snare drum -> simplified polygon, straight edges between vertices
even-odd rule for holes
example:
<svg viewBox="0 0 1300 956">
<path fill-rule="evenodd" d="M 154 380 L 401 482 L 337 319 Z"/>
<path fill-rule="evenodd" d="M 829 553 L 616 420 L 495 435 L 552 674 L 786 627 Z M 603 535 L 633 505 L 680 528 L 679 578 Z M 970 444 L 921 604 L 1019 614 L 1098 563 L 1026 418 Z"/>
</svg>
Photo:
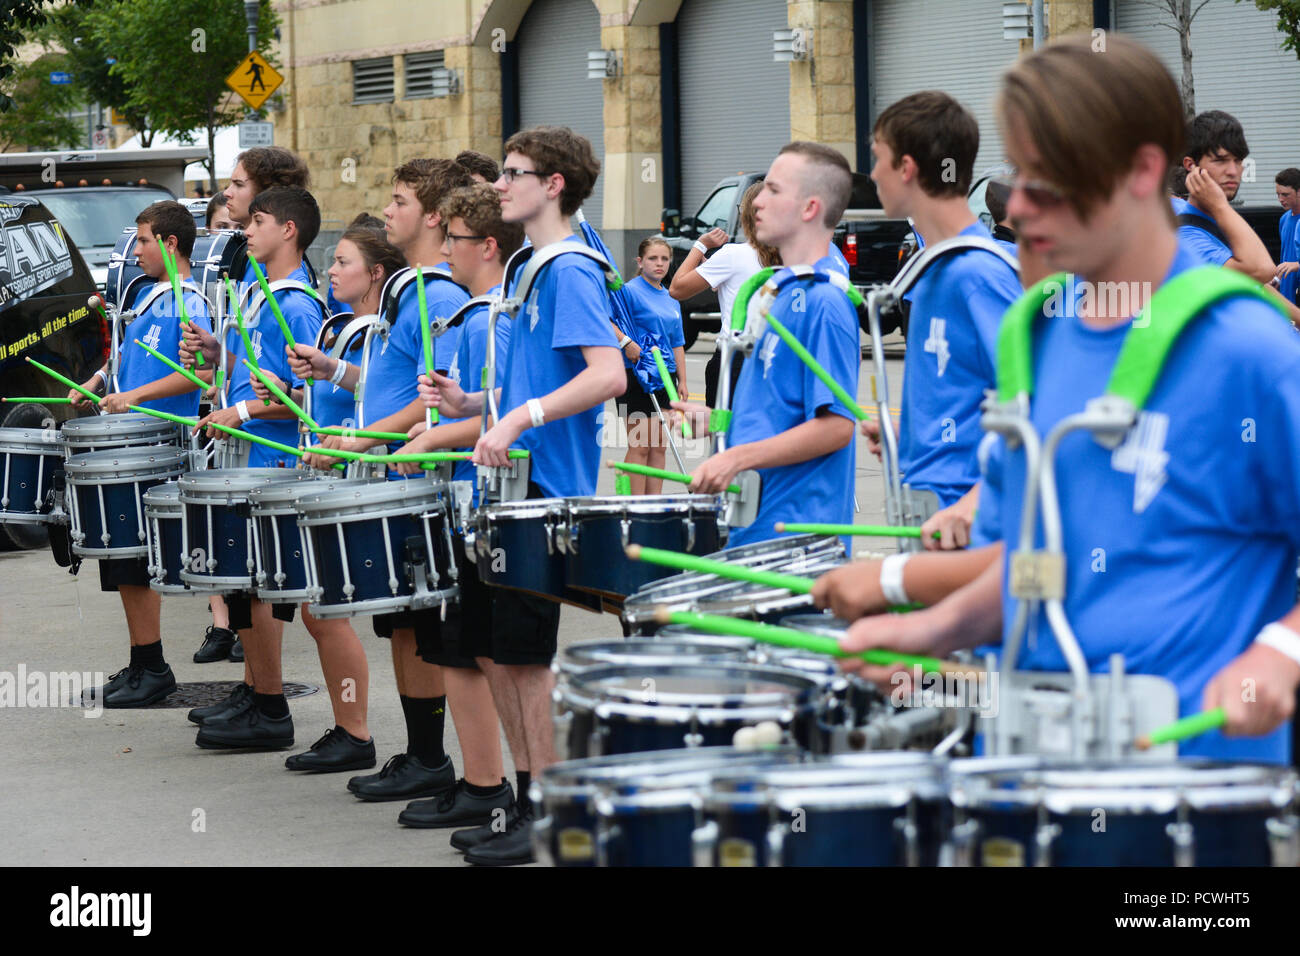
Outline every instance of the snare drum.
<svg viewBox="0 0 1300 956">
<path fill-rule="evenodd" d="M 488 585 L 513 588 L 589 610 L 600 612 L 603 603 L 598 596 L 571 589 L 566 584 L 565 557 L 557 539 L 564 521 L 565 498 L 510 500 L 480 508 L 475 517 L 475 544 L 476 566 L 481 580 Z"/>
<path fill-rule="evenodd" d="M 298 483 L 310 475 L 305 471 L 278 468 L 246 468 L 242 469 L 214 469 L 187 474 L 179 481 L 179 498 L 183 507 L 182 550 L 185 565 L 180 572 L 180 579 L 194 589 L 206 592 L 239 592 L 253 590 L 255 559 L 248 502 L 251 490 L 273 483 Z"/>
<path fill-rule="evenodd" d="M 1295 866 L 1300 864 L 1300 828 L 1296 815 L 1297 776 L 1290 768 L 1190 760 L 1150 765 L 1044 761 L 1040 758 L 990 758 L 954 762 L 949 773 L 954 822 L 951 838 L 954 862 L 960 865 L 1009 866 Z"/>
<path fill-rule="evenodd" d="M 551 866 L 688 866 L 692 864 L 691 835 L 700 824 L 701 795 L 711 775 L 721 768 L 739 766 L 767 767 L 793 763 L 801 758 L 795 747 L 763 752 L 744 751 L 729 747 L 706 747 L 575 760 L 550 766 L 533 781 L 530 795 L 542 814 L 533 826 L 533 843 L 539 861 Z"/>
<path fill-rule="evenodd" d="M 568 758 L 730 744 L 737 730 L 767 721 L 776 722 L 787 736 L 808 749 L 815 746 L 821 684 L 816 679 L 789 669 L 737 663 L 697 664 L 609 665 L 574 674 L 554 690 L 557 750 Z"/>
<path fill-rule="evenodd" d="M 186 563 L 182 534 L 183 512 L 178 481 L 169 481 L 152 487 L 143 494 L 143 500 L 146 523 L 150 582 L 151 589 L 163 594 L 185 594 L 194 593 L 181 579 L 180 574 Z"/>
<path fill-rule="evenodd" d="M 150 488 L 183 473 L 188 455 L 175 446 L 158 446 L 150 448 L 119 448 L 74 455 L 65 462 L 70 510 L 72 549 L 75 554 L 85 557 L 118 559 L 146 557 L 148 537 L 144 515 L 143 493 Z"/>
<path fill-rule="evenodd" d="M 340 478 L 309 478 L 293 484 L 279 482 L 252 489 L 248 495 L 254 545 L 255 581 L 258 598 L 269 603 L 300 603 L 310 600 L 304 549 L 295 504 L 301 495 L 332 492 L 354 484 L 358 481 Z"/>
<path fill-rule="evenodd" d="M 641 665 L 652 664 L 735 662 L 742 663 L 750 661 L 752 642 L 744 638 L 702 636 L 693 633 L 681 639 L 637 638 L 618 640 L 581 642 L 569 645 L 559 652 L 553 669 L 563 678 L 595 668 L 617 664 Z"/>
<path fill-rule="evenodd" d="M 67 458 L 84 453 L 118 448 L 169 445 L 179 446 L 181 441 L 180 425 L 141 413 L 129 412 L 72 419 L 63 423 L 60 434 L 60 440 Z"/>
<path fill-rule="evenodd" d="M 392 612 L 436 606 L 458 599 L 457 571 L 452 554 L 451 520 L 446 482 L 430 478 L 415 478 L 399 481 L 352 481 L 328 491 L 311 489 L 297 498 L 298 525 L 303 530 L 311 614 L 323 618 Z"/>
<path fill-rule="evenodd" d="M 704 824 L 693 836 L 696 866 L 936 866 L 945 832 L 946 792 L 942 760 L 926 754 L 882 752 L 788 767 L 722 769 L 714 774 L 703 797 Z"/>
<path fill-rule="evenodd" d="M 53 474 L 63 468 L 63 454 L 56 431 L 51 429 L 15 428 L 0 428 L 0 524 L 39 524 L 49 520 L 50 505 L 46 500 L 53 487 Z"/>
<path fill-rule="evenodd" d="M 722 518 L 722 505 L 715 495 L 661 495 L 593 497 L 566 499 L 560 507 L 555 538 L 560 551 L 564 553 L 565 578 L 567 586 L 618 599 L 635 592 L 643 586 L 671 575 L 671 569 L 629 559 L 624 552 L 629 543 L 699 555 L 713 554 L 725 543 L 728 530 Z"/>
</svg>

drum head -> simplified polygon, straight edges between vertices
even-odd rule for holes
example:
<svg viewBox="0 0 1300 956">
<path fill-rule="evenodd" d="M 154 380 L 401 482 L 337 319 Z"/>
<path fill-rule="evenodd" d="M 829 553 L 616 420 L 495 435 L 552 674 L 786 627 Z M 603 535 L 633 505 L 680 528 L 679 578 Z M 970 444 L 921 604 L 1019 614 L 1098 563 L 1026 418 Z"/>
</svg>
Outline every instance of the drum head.
<svg viewBox="0 0 1300 956">
<path fill-rule="evenodd" d="M 449 494 L 446 482 L 430 477 L 424 477 L 395 481 L 358 479 L 345 481 L 330 490 L 310 488 L 298 498 L 296 508 L 306 522 L 313 523 L 341 518 L 352 519 L 376 518 L 398 513 L 415 513 L 440 506 Z"/>
<path fill-rule="evenodd" d="M 562 651 L 562 668 L 571 669 L 613 664 L 650 665 L 685 661 L 698 662 L 721 659 L 745 661 L 752 643 L 746 640 L 712 639 L 710 638 L 672 639 L 651 638 L 587 642 L 570 645 Z"/>
<path fill-rule="evenodd" d="M 574 683 L 584 691 L 608 700 L 639 704 L 659 704 L 667 706 L 756 707 L 776 707 L 786 705 L 817 688 L 818 682 L 801 674 L 777 668 L 743 664 L 724 664 L 678 665 L 619 665 L 594 669 L 574 677 Z"/>
<path fill-rule="evenodd" d="M 138 438 L 157 435 L 160 441 L 176 437 L 178 430 L 175 424 L 141 413 L 130 412 L 77 418 L 64 422 L 61 429 L 63 441 L 67 444 L 86 444 L 110 440 L 118 441 L 123 439 Z"/>
<path fill-rule="evenodd" d="M 172 476 L 180 473 L 188 457 L 187 453 L 169 444 L 150 447 L 132 447 L 90 452 L 75 455 L 65 461 L 64 468 L 70 481 L 85 483 L 107 482 L 162 475 Z"/>
<path fill-rule="evenodd" d="M 192 472 L 180 478 L 179 487 L 182 498 L 193 503 L 207 499 L 222 500 L 233 498 L 247 499 L 251 489 L 274 483 L 299 483 L 309 478 L 311 473 L 294 469 L 272 468 L 228 468 Z"/>
</svg>

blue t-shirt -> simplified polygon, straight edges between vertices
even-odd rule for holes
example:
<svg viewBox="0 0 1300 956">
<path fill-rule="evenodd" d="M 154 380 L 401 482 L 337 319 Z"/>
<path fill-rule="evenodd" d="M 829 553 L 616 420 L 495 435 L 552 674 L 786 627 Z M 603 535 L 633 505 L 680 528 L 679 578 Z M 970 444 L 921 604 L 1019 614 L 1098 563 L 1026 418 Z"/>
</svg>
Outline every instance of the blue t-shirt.
<svg viewBox="0 0 1300 956">
<path fill-rule="evenodd" d="M 1178 238 L 1179 246 L 1188 250 L 1203 263 L 1222 266 L 1232 257 L 1232 250 L 1224 243 L 1203 229 L 1189 225 L 1179 225 L 1178 230 Z M 1171 205 L 1176 216 L 1188 214 L 1200 217 L 1217 226 L 1213 217 L 1179 197 L 1171 197 Z"/>
<path fill-rule="evenodd" d="M 1300 233 L 1296 228 L 1297 220 L 1295 214 L 1288 210 L 1280 217 L 1279 226 L 1281 245 L 1280 262 L 1300 261 Z M 1292 272 L 1280 280 L 1279 291 L 1289 302 L 1297 302 L 1297 291 L 1300 286 L 1300 272 Z"/>
<path fill-rule="evenodd" d="M 270 306 L 265 304 L 251 315 L 245 314 L 245 328 L 260 368 L 294 388 L 305 384 L 293 374 L 286 356 L 286 340 Z M 300 289 L 288 289 L 273 293 L 295 342 L 310 344 L 315 342 L 323 320 L 322 306 L 318 299 Z M 227 347 L 230 352 L 228 378 L 228 404 L 232 407 L 241 400 L 248 401 L 250 410 L 261 404 L 252 387 L 252 374 L 241 362 L 247 355 L 237 328 L 232 327 L 227 334 Z M 238 427 L 252 434 L 295 447 L 298 443 L 298 423 L 296 419 L 267 420 L 254 418 Z M 297 460 L 293 455 L 253 443 L 248 467 L 294 466 Z M 310 280 L 305 268 L 301 263 L 287 278 L 306 284 Z M 257 282 L 250 266 L 246 276 Z M 259 297 L 254 293 L 249 302 Z"/>
<path fill-rule="evenodd" d="M 997 330 L 1003 313 L 1023 292 L 1016 271 L 994 255 L 976 249 L 947 255 L 930 266 L 906 295 L 910 308 L 907 349 L 905 353 L 900 428 L 900 466 L 904 479 L 911 487 L 936 492 L 942 508 L 952 505 L 980 479 L 976 451 L 982 435 L 979 407 L 986 389 L 995 387 Z M 959 234 L 991 239 L 987 229 L 978 220 Z"/>
<path fill-rule="evenodd" d="M 829 246 L 828 255 L 823 261 L 829 269 L 839 272 L 847 277 L 850 275 L 850 268 L 848 263 L 842 252 L 836 244 L 832 241 Z M 832 260 L 827 263 L 826 259 Z"/>
<path fill-rule="evenodd" d="M 1177 686 L 1181 717 L 1199 711 L 1207 682 L 1248 647 L 1263 626 L 1284 616 L 1296 603 L 1297 554 L 1300 549 L 1300 343 L 1284 319 L 1263 303 L 1235 298 L 1211 307 L 1187 327 L 1172 349 L 1137 424 L 1113 452 L 1082 431 L 1064 438 L 1055 461 L 1067 555 L 1065 609 L 1092 673 L 1108 672 L 1108 655 L 1121 652 L 1129 673 L 1163 676 Z M 1068 314 L 1039 320 L 1034 338 L 1032 422 L 1040 435 L 1103 393 L 1129 327 L 1095 331 Z M 978 524 L 992 526 L 994 538 L 1017 542 L 1025 476 L 1023 448 L 1010 452 L 997 442 L 981 494 Z M 1289 761 L 1290 725 L 1261 738 L 1228 738 L 1216 730 L 1180 744 L 1180 754 L 1277 763 Z M 1064 671 L 1066 664 L 1041 610 L 1031 621 L 1018 666 L 1031 670 Z M 1008 633 L 1014 616 L 1006 558 L 1003 567 L 1003 628 Z M 1168 277 L 1204 263 L 1181 244 Z"/>
<path fill-rule="evenodd" d="M 601 267 L 585 256 L 565 254 L 547 263 L 514 321 L 500 407 L 502 417 L 531 398 L 541 398 L 571 381 L 588 367 L 581 349 L 585 347 L 618 347 L 613 329 L 610 299 Z M 584 411 L 525 430 L 516 444 L 531 452 L 530 478 L 547 497 L 594 496 L 601 457 L 600 431 L 605 406 L 598 405 Z M 572 235 L 563 240 L 584 246 L 580 238 Z"/>
<path fill-rule="evenodd" d="M 680 304 L 672 298 L 666 287 L 655 288 L 642 276 L 638 275 L 626 283 L 617 293 L 626 303 L 634 325 L 635 332 L 632 337 L 641 345 L 648 340 L 659 348 L 669 372 L 676 372 L 676 365 L 673 349 L 685 345 Z M 626 367 L 631 368 L 633 364 L 625 355 L 624 362 Z"/>
<path fill-rule="evenodd" d="M 470 313 L 461 324 L 459 347 L 446 374 L 464 390 L 471 393 L 482 389 L 482 371 L 487 363 L 487 349 L 489 316 L 487 307 L 479 307 Z M 504 317 L 499 317 L 495 328 L 496 373 L 496 386 L 502 386 L 506 378 L 505 371 L 509 350 L 511 323 Z M 478 491 L 476 479 L 476 466 L 469 461 L 455 463 L 453 470 L 453 480 L 471 481 L 475 484 L 474 505 L 478 504 Z M 464 420 L 444 417 L 441 423 L 450 424 Z M 498 285 L 487 294 L 496 295 L 500 289 Z"/>
<path fill-rule="evenodd" d="M 136 338 L 165 356 L 178 360 L 181 331 L 179 313 L 169 283 L 163 283 L 168 291 L 157 298 L 146 310 L 123 329 L 119 352 L 118 382 L 122 392 L 138 388 L 173 374 L 174 370 L 135 343 Z M 201 391 L 196 387 L 191 392 L 141 403 L 145 407 L 175 415 L 193 417 L 197 415 Z M 211 332 L 211 323 L 206 302 L 187 279 L 182 293 L 187 317 L 199 327 Z M 131 306 L 134 311 L 155 287 L 142 285 Z"/>
<path fill-rule="evenodd" d="M 423 343 L 417 287 L 412 280 L 403 290 L 398 303 L 397 317 L 391 328 L 386 342 L 377 336 L 372 342 L 370 364 L 364 397 L 364 412 L 368 426 L 404 408 L 418 397 L 418 376 L 425 371 Z M 462 287 L 444 277 L 425 272 L 426 306 L 429 321 L 450 316 L 468 300 L 469 296 Z M 435 369 L 444 370 L 451 364 L 459 334 L 455 328 L 432 340 Z"/>
<path fill-rule="evenodd" d="M 733 446 L 768 439 L 815 418 L 821 408 L 853 421 L 852 414 L 775 332 L 769 329 L 757 344 L 751 358 L 745 362 L 735 392 L 729 439 Z M 759 470 L 761 481 L 761 501 L 757 519 L 749 526 L 732 530 L 728 545 L 741 545 L 775 538 L 774 522 L 851 523 L 854 511 L 855 442 L 851 441 L 844 448 L 804 462 Z M 771 311 L 850 395 L 857 395 L 860 359 L 859 330 L 855 311 L 844 293 L 826 282 L 791 284 L 775 299 Z M 822 273 L 835 268 L 828 256 L 813 265 Z M 796 292 L 803 298 L 803 310 L 792 307 Z"/>
</svg>

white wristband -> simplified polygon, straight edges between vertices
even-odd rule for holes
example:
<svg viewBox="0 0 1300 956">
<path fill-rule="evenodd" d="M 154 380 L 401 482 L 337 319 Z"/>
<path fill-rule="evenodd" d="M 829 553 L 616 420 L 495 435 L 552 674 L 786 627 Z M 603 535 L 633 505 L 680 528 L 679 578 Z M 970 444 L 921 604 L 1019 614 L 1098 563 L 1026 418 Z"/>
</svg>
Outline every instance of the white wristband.
<svg viewBox="0 0 1300 956">
<path fill-rule="evenodd" d="M 624 335 L 620 341 L 619 346 L 620 350 L 625 350 L 628 344 L 632 341 L 628 335 Z"/>
<path fill-rule="evenodd" d="M 96 378 L 97 377 L 102 380 L 106 390 L 110 387 L 109 379 L 107 374 L 103 368 L 100 368 L 94 373 Z"/>
<path fill-rule="evenodd" d="M 237 403 L 236 408 L 240 416 L 241 423 L 246 423 L 252 417 L 248 409 L 246 401 L 241 401 Z"/>
<path fill-rule="evenodd" d="M 696 240 L 693 244 L 693 248 L 701 253 L 701 255 L 707 255 L 708 249 L 700 240 Z"/>
<path fill-rule="evenodd" d="M 1265 626 L 1255 638 L 1255 642 L 1272 648 L 1300 665 L 1300 635 L 1284 625 L 1275 622 Z"/>
<path fill-rule="evenodd" d="M 887 603 L 894 606 L 910 604 L 911 600 L 904 587 L 903 578 L 904 566 L 913 555 L 910 551 L 888 555 L 882 562 L 880 572 L 880 588 Z"/>
<path fill-rule="evenodd" d="M 528 400 L 526 403 L 533 427 L 541 427 L 545 421 L 544 414 L 540 400 L 534 398 Z"/>
<path fill-rule="evenodd" d="M 341 383 L 348 369 L 348 362 L 338 359 L 335 371 L 329 380 L 331 384 L 337 385 Z"/>
</svg>

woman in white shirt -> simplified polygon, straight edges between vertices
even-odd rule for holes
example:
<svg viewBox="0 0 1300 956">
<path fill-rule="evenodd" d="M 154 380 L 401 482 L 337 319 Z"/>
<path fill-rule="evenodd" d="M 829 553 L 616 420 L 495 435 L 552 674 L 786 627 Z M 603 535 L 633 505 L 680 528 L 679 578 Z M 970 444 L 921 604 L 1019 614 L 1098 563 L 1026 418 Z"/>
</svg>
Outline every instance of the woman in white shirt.
<svg viewBox="0 0 1300 956">
<path fill-rule="evenodd" d="M 727 232 L 717 228 L 710 230 L 697 241 L 673 277 L 669 290 L 674 299 L 685 301 L 709 288 L 717 291 L 723 327 L 729 322 L 734 299 L 743 282 L 762 268 L 781 265 L 780 253 L 773 247 L 762 245 L 755 238 L 754 200 L 763 186 L 761 182 L 750 185 L 742 199 L 740 209 L 740 223 L 747 242 L 727 243 Z M 714 407 L 720 368 L 720 354 L 716 351 L 706 367 L 706 404 Z M 737 354 L 733 360 L 731 384 L 734 393 L 743 357 Z M 705 260 L 706 251 L 717 248 L 717 252 Z"/>
</svg>

